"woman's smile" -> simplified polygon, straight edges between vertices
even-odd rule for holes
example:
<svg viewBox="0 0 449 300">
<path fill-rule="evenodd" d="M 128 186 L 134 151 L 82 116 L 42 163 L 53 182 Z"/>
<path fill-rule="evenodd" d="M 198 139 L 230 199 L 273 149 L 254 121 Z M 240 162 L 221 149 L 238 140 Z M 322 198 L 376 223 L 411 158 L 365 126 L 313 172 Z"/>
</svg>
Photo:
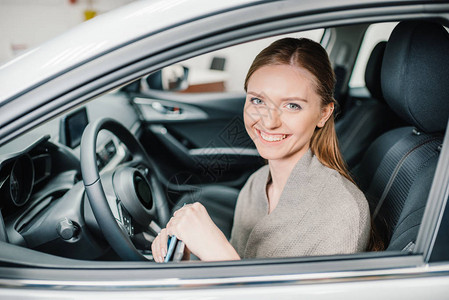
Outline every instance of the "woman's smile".
<svg viewBox="0 0 449 300">
<path fill-rule="evenodd" d="M 278 134 L 273 133 L 269 133 L 256 128 L 255 129 L 257 135 L 263 143 L 264 142 L 270 144 L 278 144 L 291 136 L 291 134 L 287 134 L 277 133 Z"/>
</svg>

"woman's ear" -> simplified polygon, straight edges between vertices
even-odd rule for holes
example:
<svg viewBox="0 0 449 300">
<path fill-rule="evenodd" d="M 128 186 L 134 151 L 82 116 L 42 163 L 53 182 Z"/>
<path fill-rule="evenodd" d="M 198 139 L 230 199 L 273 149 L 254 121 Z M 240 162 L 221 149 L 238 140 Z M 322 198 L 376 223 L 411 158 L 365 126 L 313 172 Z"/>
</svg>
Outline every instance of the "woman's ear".
<svg viewBox="0 0 449 300">
<path fill-rule="evenodd" d="M 322 128 L 325 124 L 332 114 L 334 110 L 334 103 L 332 102 L 322 108 L 321 113 L 321 117 L 317 125 L 317 127 Z"/>
</svg>

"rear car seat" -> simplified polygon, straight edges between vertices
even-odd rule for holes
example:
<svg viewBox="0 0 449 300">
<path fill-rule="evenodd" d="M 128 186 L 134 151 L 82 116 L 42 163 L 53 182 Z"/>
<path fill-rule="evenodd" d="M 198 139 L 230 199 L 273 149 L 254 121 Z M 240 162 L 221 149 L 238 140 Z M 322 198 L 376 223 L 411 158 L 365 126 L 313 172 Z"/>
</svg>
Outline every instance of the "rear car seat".
<svg viewBox="0 0 449 300">
<path fill-rule="evenodd" d="M 385 49 L 387 42 L 380 42 L 374 48 L 371 54 L 366 67 L 365 76 L 366 86 L 371 95 L 371 98 L 355 99 L 354 104 L 341 119 L 336 121 L 336 130 L 339 141 L 340 149 L 349 169 L 353 170 L 361 160 L 366 150 L 373 141 L 383 133 L 399 125 L 398 121 L 399 119 L 392 111 L 385 102 L 381 89 L 381 67 Z"/>
</svg>

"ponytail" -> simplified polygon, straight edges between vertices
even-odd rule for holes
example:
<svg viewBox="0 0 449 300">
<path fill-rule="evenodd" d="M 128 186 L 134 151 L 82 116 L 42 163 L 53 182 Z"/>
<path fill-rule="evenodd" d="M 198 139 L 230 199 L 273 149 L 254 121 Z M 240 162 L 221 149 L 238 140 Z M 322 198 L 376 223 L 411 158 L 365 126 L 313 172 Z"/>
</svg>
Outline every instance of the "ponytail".
<svg viewBox="0 0 449 300">
<path fill-rule="evenodd" d="M 339 148 L 338 141 L 335 129 L 334 116 L 332 115 L 330 117 L 322 128 L 316 128 L 313 134 L 311 139 L 310 146 L 312 152 L 319 160 L 322 164 L 328 167 L 337 171 L 343 176 L 355 184 L 354 180 L 350 175 L 347 169 L 346 164 L 342 156 Z"/>
</svg>

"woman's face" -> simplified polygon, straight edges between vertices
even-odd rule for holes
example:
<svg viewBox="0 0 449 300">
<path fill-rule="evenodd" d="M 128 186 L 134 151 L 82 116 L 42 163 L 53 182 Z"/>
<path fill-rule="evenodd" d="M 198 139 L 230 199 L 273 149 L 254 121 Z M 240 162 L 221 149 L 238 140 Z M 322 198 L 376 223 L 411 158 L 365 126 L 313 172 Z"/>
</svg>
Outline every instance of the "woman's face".
<svg viewBox="0 0 449 300">
<path fill-rule="evenodd" d="M 247 84 L 247 93 L 244 111 L 244 119 L 246 130 L 254 142 L 261 156 L 269 160 L 276 160 L 291 159 L 297 161 L 308 149 L 312 135 L 316 127 L 323 127 L 333 110 L 333 103 L 322 108 L 320 96 L 315 92 L 313 75 L 305 69 L 288 65 L 271 65 L 262 67 L 253 73 Z"/>
</svg>

